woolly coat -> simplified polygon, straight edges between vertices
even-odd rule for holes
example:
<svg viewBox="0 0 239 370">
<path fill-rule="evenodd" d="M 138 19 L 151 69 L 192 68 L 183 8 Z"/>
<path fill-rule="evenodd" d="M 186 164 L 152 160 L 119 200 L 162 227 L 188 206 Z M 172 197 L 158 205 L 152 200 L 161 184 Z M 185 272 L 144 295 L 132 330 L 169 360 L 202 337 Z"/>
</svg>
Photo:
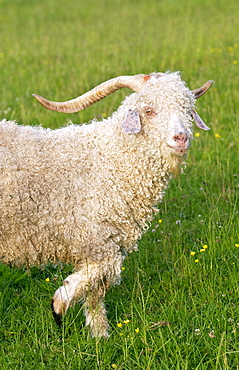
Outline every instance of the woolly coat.
<svg viewBox="0 0 239 370">
<path fill-rule="evenodd" d="M 100 122 L 94 121 L 86 125 L 72 125 L 56 130 L 45 129 L 41 127 L 20 126 L 11 121 L 0 121 L 0 260 L 7 263 L 32 266 L 48 262 L 62 261 L 73 264 L 76 268 L 82 265 L 86 260 L 99 263 L 133 250 L 137 248 L 137 241 L 148 227 L 148 223 L 152 218 L 156 205 L 161 201 L 172 173 L 178 173 L 183 157 L 172 157 L 165 144 L 168 130 L 167 125 L 171 115 L 175 112 L 180 115 L 191 139 L 192 129 L 190 111 L 194 106 L 194 97 L 176 72 L 162 76 L 159 90 L 157 78 L 151 78 L 150 83 L 138 93 L 131 94 L 111 117 Z M 142 129 L 138 134 L 127 134 L 121 128 L 128 109 L 137 109 L 140 114 Z M 143 111 L 148 106 L 153 107 L 157 113 L 157 120 L 149 119 Z"/>
</svg>

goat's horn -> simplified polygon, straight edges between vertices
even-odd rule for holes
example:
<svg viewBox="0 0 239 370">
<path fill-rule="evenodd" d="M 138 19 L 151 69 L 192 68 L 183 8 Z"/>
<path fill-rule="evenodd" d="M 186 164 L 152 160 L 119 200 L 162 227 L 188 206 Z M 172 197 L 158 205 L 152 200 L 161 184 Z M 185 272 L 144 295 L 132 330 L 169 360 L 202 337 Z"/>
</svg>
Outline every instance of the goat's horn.
<svg viewBox="0 0 239 370">
<path fill-rule="evenodd" d="M 211 86 L 213 82 L 214 81 L 208 80 L 210 81 L 207 81 L 204 85 L 197 89 L 193 90 L 190 91 L 194 94 L 194 95 L 196 99 L 202 96 Z"/>
<path fill-rule="evenodd" d="M 34 94 L 33 95 L 36 99 L 41 104 L 46 108 L 55 111 L 66 113 L 72 113 L 80 111 L 97 102 L 114 92 L 121 88 L 128 88 L 138 93 L 144 86 L 150 77 L 150 76 L 142 74 L 132 76 L 120 76 L 109 80 L 102 83 L 86 93 L 76 98 L 69 101 L 61 102 L 56 102 L 50 101 L 38 95 Z"/>
</svg>

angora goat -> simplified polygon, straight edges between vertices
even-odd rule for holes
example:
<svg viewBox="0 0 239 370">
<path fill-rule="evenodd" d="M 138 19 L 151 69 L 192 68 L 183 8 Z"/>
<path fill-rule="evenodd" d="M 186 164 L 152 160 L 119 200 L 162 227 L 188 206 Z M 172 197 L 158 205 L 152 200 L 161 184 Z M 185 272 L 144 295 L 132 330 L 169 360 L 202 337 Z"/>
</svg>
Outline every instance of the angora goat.
<svg viewBox="0 0 239 370">
<path fill-rule="evenodd" d="M 145 231 L 156 210 L 155 206 L 161 201 L 171 176 L 179 173 L 192 137 L 192 118 L 201 129 L 209 130 L 194 110 L 195 99 L 204 94 L 211 85 L 211 80 L 198 89 L 190 91 L 180 77 L 180 73 L 153 73 L 149 75 L 122 76 L 105 82 L 80 97 L 64 103 L 51 102 L 37 95 L 33 95 L 44 106 L 50 109 L 63 112 L 74 112 L 84 109 L 122 87 L 129 88 L 136 92 L 125 99 L 117 111 L 109 118 L 99 122 L 95 121 L 81 126 L 71 125 L 64 128 L 52 130 L 39 127 L 22 126 L 10 121 L 3 120 L 0 124 L 0 261 L 21 266 L 30 266 L 59 261 L 74 264 L 75 272 L 66 278 L 62 286 L 56 291 L 52 301 L 52 307 L 55 319 L 58 323 L 72 302 L 83 299 L 87 324 L 93 336 L 108 337 L 108 325 L 104 303 L 104 298 L 107 288 L 120 281 L 122 264 L 127 253 L 137 249 L 137 242 Z"/>
</svg>

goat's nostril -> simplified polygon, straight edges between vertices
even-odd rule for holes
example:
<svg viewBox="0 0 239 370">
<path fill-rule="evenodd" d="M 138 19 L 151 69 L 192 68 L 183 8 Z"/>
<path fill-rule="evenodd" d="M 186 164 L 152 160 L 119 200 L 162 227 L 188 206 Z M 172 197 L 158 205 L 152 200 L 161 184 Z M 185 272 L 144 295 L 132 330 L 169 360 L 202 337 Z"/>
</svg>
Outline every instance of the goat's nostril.
<svg viewBox="0 0 239 370">
<path fill-rule="evenodd" d="M 188 139 L 187 135 L 183 133 L 181 133 L 181 132 L 173 136 L 173 140 L 177 142 L 183 142 L 185 143 Z"/>
</svg>

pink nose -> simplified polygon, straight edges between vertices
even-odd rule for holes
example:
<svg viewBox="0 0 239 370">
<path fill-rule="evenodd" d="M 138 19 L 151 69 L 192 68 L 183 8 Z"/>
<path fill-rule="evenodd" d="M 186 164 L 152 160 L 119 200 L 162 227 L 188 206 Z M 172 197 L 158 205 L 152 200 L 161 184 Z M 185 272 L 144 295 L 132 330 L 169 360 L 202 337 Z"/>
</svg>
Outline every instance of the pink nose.
<svg viewBox="0 0 239 370">
<path fill-rule="evenodd" d="M 177 143 L 177 147 L 180 148 L 184 149 L 187 148 L 188 144 L 188 138 L 186 134 L 182 132 L 180 132 L 178 133 L 173 136 L 173 140 Z"/>
</svg>

